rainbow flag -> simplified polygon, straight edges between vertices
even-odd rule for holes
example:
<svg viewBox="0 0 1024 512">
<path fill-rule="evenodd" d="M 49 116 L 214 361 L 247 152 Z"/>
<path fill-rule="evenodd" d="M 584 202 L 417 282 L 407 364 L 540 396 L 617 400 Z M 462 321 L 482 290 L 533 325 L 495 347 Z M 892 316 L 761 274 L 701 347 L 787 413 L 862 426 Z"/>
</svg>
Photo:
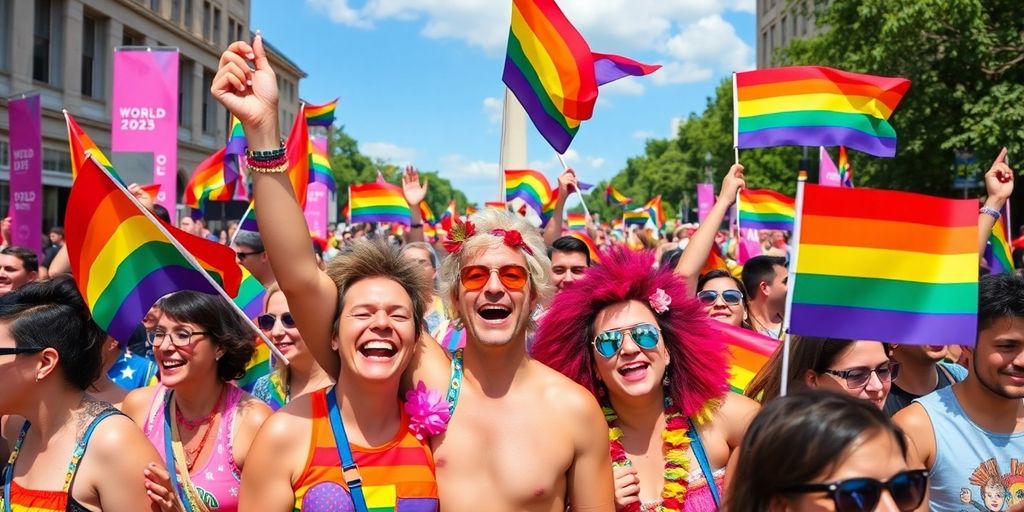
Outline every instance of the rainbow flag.
<svg viewBox="0 0 1024 512">
<path fill-rule="evenodd" d="M 609 184 L 606 189 L 605 194 L 606 204 L 614 204 L 618 206 L 624 206 L 634 201 L 617 190 L 613 186 Z"/>
<path fill-rule="evenodd" d="M 123 184 L 119 176 L 111 163 L 94 142 L 79 126 L 72 116 L 65 109 L 63 113 L 65 117 L 70 149 L 71 159 L 72 175 L 73 179 L 78 176 L 79 171 L 87 159 L 87 152 L 94 156 L 99 163 L 117 180 Z"/>
<path fill-rule="evenodd" d="M 155 202 L 157 199 L 159 192 L 161 188 L 161 184 L 154 183 L 150 184 L 141 185 L 140 188 Z"/>
<path fill-rule="evenodd" d="M 754 377 L 765 365 L 779 346 L 780 341 L 760 334 L 754 331 L 719 322 L 709 322 L 710 326 L 717 331 L 729 350 L 729 359 L 730 371 L 729 384 L 732 392 L 741 394 L 745 392 L 747 387 Z"/>
<path fill-rule="evenodd" d="M 526 205 L 533 209 L 537 214 L 542 216 L 546 205 L 551 202 L 552 190 L 547 179 L 541 172 L 533 170 L 505 170 L 504 178 L 505 188 L 505 199 L 508 203 L 517 198 L 522 199 Z"/>
<path fill-rule="evenodd" d="M 246 269 L 239 264 L 242 277 L 238 293 L 233 300 L 246 314 L 251 320 L 263 313 L 266 290 L 258 280 Z"/>
<path fill-rule="evenodd" d="M 231 115 L 231 121 L 228 140 L 226 144 L 223 165 L 224 169 L 225 183 L 234 183 L 241 175 L 241 167 L 240 162 L 244 156 L 247 143 L 243 128 L 239 120 L 235 117 Z"/>
<path fill-rule="evenodd" d="M 902 78 L 873 76 L 817 66 L 797 66 L 741 72 L 734 75 L 734 126 L 735 146 L 739 148 L 755 148 L 785 145 L 814 146 L 829 146 L 844 145 L 878 157 L 893 157 L 896 150 L 896 132 L 888 120 L 910 86 L 910 81 Z"/>
<path fill-rule="evenodd" d="M 258 232 L 259 228 L 256 219 L 256 213 L 253 200 L 252 202 L 251 200 L 239 223 L 238 229 L 241 230 Z"/>
<path fill-rule="evenodd" d="M 300 208 L 305 208 L 307 191 L 310 180 L 310 159 L 309 155 L 310 145 L 308 131 L 301 105 L 297 116 L 285 145 L 288 164 L 287 174 Z M 239 224 L 239 229 L 250 231 L 259 231 L 256 215 L 255 198 L 252 198 Z"/>
<path fill-rule="evenodd" d="M 179 244 L 198 261 L 205 271 L 232 297 L 238 294 L 241 276 L 233 251 L 226 246 L 189 234 L 144 213 L 129 196 L 129 192 L 102 170 L 94 159 L 83 160 L 70 194 L 65 222 L 67 247 L 73 275 L 96 323 L 116 339 L 125 340 L 135 331 L 151 306 L 163 295 L 180 290 L 193 290 L 214 294 L 219 292 L 174 244 Z"/>
<path fill-rule="evenodd" d="M 454 219 L 458 218 L 456 202 L 453 198 L 449 202 L 448 207 L 443 211 L 442 216 L 440 222 L 441 227 L 445 230 L 449 230 Z"/>
<path fill-rule="evenodd" d="M 643 228 L 651 218 L 649 210 L 641 208 L 633 211 L 627 211 L 623 213 L 623 223 L 625 227 L 637 226 Z"/>
<path fill-rule="evenodd" d="M 627 76 L 643 76 L 648 75 L 656 71 L 662 67 L 661 65 L 650 65 L 642 63 L 626 57 L 612 54 L 604 54 L 595 52 L 591 54 L 594 63 L 595 73 L 595 79 L 598 86 L 601 86 Z"/>
<path fill-rule="evenodd" d="M 740 191 L 738 223 L 742 228 L 751 229 L 764 229 L 792 231 L 795 217 L 795 199 L 789 197 L 774 191 L 763 189 L 744 189 Z"/>
<path fill-rule="evenodd" d="M 553 189 L 550 200 L 546 203 L 540 213 L 541 221 L 541 225 L 542 229 L 546 225 L 554 215 L 559 195 L 559 189 Z"/>
<path fill-rule="evenodd" d="M 308 126 L 321 126 L 330 127 L 335 120 L 335 114 L 338 98 L 322 105 L 305 105 L 304 115 Z"/>
<path fill-rule="evenodd" d="M 370 183 L 350 186 L 350 217 L 353 224 L 362 222 L 373 223 L 377 222 L 390 223 L 394 222 L 407 226 L 411 223 L 410 219 L 411 211 L 400 187 L 389 183 Z"/>
<path fill-rule="evenodd" d="M 251 393 L 258 379 L 271 373 L 273 369 L 271 354 L 268 346 L 257 337 L 254 341 L 256 351 L 255 352 L 245 368 L 243 376 L 235 381 L 236 385 L 247 392 Z"/>
<path fill-rule="evenodd" d="M 713 243 L 703 266 L 700 272 L 700 276 L 714 270 L 728 270 L 728 266 L 726 261 L 722 254 L 719 246 L 717 243 Z"/>
<path fill-rule="evenodd" d="M 425 224 L 430 223 L 435 223 L 436 219 L 429 205 L 426 201 L 422 201 L 419 205 L 419 209 L 423 223 Z"/>
<path fill-rule="evenodd" d="M 825 187 L 805 184 L 798 242 L 794 256 L 796 278 L 790 278 L 792 298 L 791 333 L 803 335 L 852 339 L 884 340 L 892 343 L 973 345 L 975 341 L 978 288 L 977 201 L 945 199 L 910 193 L 884 190 Z"/>
<path fill-rule="evenodd" d="M 437 241 L 438 234 L 436 226 L 434 223 L 424 222 L 422 227 L 425 239 L 429 242 L 433 243 Z"/>
<path fill-rule="evenodd" d="M 328 154 L 327 147 L 328 142 L 326 137 L 320 136 L 312 136 L 309 142 L 309 157 L 310 183 L 322 183 L 332 192 L 336 191 L 336 181 L 333 174 Z"/>
<path fill-rule="evenodd" d="M 227 181 L 228 173 L 225 164 L 227 160 L 226 154 L 227 148 L 222 148 L 198 165 L 185 188 L 184 197 L 185 206 L 195 209 L 205 208 L 205 203 L 209 201 L 222 202 L 233 200 L 235 185 L 233 181 Z"/>
<path fill-rule="evenodd" d="M 586 233 L 578 231 L 571 231 L 565 235 L 574 238 L 582 242 L 587 246 L 591 263 L 594 264 L 600 262 L 600 258 L 599 251 L 596 244 Z"/>
<path fill-rule="evenodd" d="M 581 122 L 591 118 L 598 94 L 593 57 L 588 44 L 567 19 L 553 0 L 513 0 L 511 23 L 503 75 L 503 81 L 517 98 L 540 133 L 557 152 L 564 154 L 578 130 Z"/>
<path fill-rule="evenodd" d="M 988 268 L 991 273 L 1012 273 L 1014 269 L 1012 253 L 1009 243 L 1009 231 L 1007 227 L 1009 216 L 1009 203 L 1007 203 L 1002 210 L 1002 214 L 998 220 L 994 224 L 990 233 L 984 255 Z"/>
<path fill-rule="evenodd" d="M 568 213 L 567 216 L 567 226 L 570 231 L 586 231 L 586 215 L 583 213 Z"/>
<path fill-rule="evenodd" d="M 840 180 L 841 186 L 851 188 L 853 187 L 852 172 L 847 155 L 845 146 L 840 146 L 839 153 L 839 162 L 837 170 L 840 176 Z"/>
<path fill-rule="evenodd" d="M 662 205 L 662 196 L 658 195 L 645 204 L 644 209 L 647 209 L 650 213 L 650 217 L 659 228 L 664 225 L 666 217 Z"/>
</svg>

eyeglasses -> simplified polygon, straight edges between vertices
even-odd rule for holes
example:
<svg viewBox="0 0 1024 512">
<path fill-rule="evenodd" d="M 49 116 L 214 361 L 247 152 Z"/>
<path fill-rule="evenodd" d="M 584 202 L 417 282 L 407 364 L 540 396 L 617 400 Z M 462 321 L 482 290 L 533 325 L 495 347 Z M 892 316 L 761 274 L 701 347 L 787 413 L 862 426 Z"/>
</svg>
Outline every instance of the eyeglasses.
<svg viewBox="0 0 1024 512">
<path fill-rule="evenodd" d="M 191 344 L 193 337 L 199 335 L 205 335 L 210 333 L 201 331 L 190 331 L 186 329 L 179 329 L 168 332 L 160 331 L 147 331 L 147 339 L 150 346 L 157 347 L 161 345 L 165 337 L 170 337 L 172 344 L 177 347 L 185 347 Z"/>
<path fill-rule="evenodd" d="M 237 260 L 242 261 L 248 256 L 252 256 L 260 254 L 266 251 L 254 251 L 252 252 L 236 252 Z"/>
<path fill-rule="evenodd" d="M 592 343 L 599 354 L 607 359 L 616 355 L 621 348 L 624 340 L 624 333 L 628 332 L 634 343 L 642 349 L 650 350 L 656 348 L 660 339 L 660 334 L 656 325 L 648 323 L 641 323 L 633 326 L 603 331 L 595 337 Z"/>
<path fill-rule="evenodd" d="M 737 289 L 729 289 L 720 292 L 713 290 L 704 290 L 697 293 L 697 298 L 704 306 L 709 306 L 715 303 L 720 295 L 725 304 L 730 305 L 737 305 L 741 303 L 743 298 L 743 293 Z"/>
<path fill-rule="evenodd" d="M 800 493 L 827 492 L 833 500 L 837 512 L 869 512 L 875 510 L 881 498 L 881 493 L 883 489 L 888 491 L 899 510 L 906 512 L 916 509 L 922 503 L 928 484 L 929 470 L 918 469 L 900 472 L 885 482 L 870 478 L 854 478 L 831 483 L 798 485 L 787 489 L 783 492 Z"/>
<path fill-rule="evenodd" d="M 838 370 L 826 369 L 825 373 L 837 376 L 845 380 L 848 389 L 860 389 L 867 385 L 873 372 L 882 383 L 892 382 L 896 380 L 899 374 L 900 366 L 898 362 L 892 361 L 881 367 L 873 369 L 863 367 L 853 368 L 845 370 Z"/>
<path fill-rule="evenodd" d="M 11 347 L 7 348 L 0 348 L 0 356 L 5 355 L 14 355 L 26 353 L 35 353 L 43 351 L 46 348 L 42 347 Z"/>
<path fill-rule="evenodd" d="M 275 325 L 278 317 L 273 314 L 264 314 L 257 317 L 257 323 L 261 330 L 266 331 L 271 331 Z M 283 326 L 288 329 L 292 329 L 296 327 L 295 321 L 290 312 L 285 312 L 280 317 Z"/>
<path fill-rule="evenodd" d="M 473 291 L 478 290 L 484 287 L 490 278 L 490 274 L 496 272 L 501 283 L 510 290 L 519 290 L 525 287 L 528 280 L 528 272 L 523 266 L 517 265 L 506 265 L 496 269 L 481 265 L 472 265 L 463 268 L 460 273 L 461 284 L 469 291 Z"/>
</svg>

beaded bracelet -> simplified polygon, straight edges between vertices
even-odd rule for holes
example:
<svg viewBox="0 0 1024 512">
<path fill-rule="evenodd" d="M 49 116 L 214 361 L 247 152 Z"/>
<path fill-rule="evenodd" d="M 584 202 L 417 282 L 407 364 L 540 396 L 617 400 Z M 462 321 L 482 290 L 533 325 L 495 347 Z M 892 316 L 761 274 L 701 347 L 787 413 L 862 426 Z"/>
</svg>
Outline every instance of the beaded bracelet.
<svg viewBox="0 0 1024 512">
<path fill-rule="evenodd" d="M 263 169 L 276 167 L 283 164 L 286 164 L 288 160 L 286 155 L 283 154 L 279 156 L 271 159 L 263 159 L 247 158 L 247 165 L 252 168 L 256 168 Z"/>
<path fill-rule="evenodd" d="M 285 141 L 282 139 L 280 143 L 280 147 L 272 150 L 258 151 L 253 151 L 246 147 L 246 155 L 248 160 L 264 161 L 273 160 L 285 155 L 286 151 Z"/>
</svg>

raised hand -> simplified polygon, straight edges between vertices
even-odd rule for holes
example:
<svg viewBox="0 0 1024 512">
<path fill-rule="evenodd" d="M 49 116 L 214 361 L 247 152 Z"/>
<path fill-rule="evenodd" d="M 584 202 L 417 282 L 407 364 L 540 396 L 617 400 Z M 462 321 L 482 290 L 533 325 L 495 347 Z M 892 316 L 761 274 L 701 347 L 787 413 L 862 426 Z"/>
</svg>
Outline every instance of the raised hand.
<svg viewBox="0 0 1024 512">
<path fill-rule="evenodd" d="M 127 188 L 145 208 L 152 211 L 154 206 L 154 201 L 152 196 L 151 196 L 136 183 L 132 183 Z"/>
<path fill-rule="evenodd" d="M 413 166 L 407 166 L 403 174 L 402 181 L 403 194 L 409 205 L 414 207 L 422 202 L 425 198 L 428 188 L 428 181 L 426 176 L 421 183 L 418 172 Z"/>
<path fill-rule="evenodd" d="M 733 165 L 723 179 L 722 186 L 720 191 L 718 200 L 727 204 L 734 204 L 738 191 L 745 187 L 744 167 L 738 163 Z"/>
<path fill-rule="evenodd" d="M 561 198 L 565 198 L 570 193 L 578 189 L 578 181 L 573 169 L 569 168 L 564 171 L 558 178 L 558 187 Z"/>
<path fill-rule="evenodd" d="M 247 137 L 253 132 L 271 129 L 277 131 L 278 115 L 278 92 L 276 76 L 268 61 L 261 34 L 257 33 L 251 45 L 243 41 L 234 42 L 222 53 L 218 70 L 211 85 L 211 95 L 221 103 L 243 124 Z M 253 145 L 255 149 L 273 149 L 260 146 Z"/>
<path fill-rule="evenodd" d="M 1006 162 L 1007 149 L 1004 146 L 989 170 L 985 174 L 984 178 L 987 194 L 990 197 L 1005 202 L 1011 195 L 1013 191 L 1014 179 L 1014 172 Z"/>
</svg>

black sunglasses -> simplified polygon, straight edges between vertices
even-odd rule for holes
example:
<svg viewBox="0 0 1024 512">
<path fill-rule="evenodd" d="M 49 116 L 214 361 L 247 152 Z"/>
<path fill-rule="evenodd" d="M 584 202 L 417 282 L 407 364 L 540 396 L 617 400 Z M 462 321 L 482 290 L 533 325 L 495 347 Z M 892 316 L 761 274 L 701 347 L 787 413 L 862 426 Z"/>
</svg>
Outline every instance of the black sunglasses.
<svg viewBox="0 0 1024 512">
<path fill-rule="evenodd" d="M 257 323 L 261 330 L 266 331 L 270 331 L 273 329 L 278 317 L 273 314 L 264 314 L 257 317 Z M 280 317 L 282 323 L 285 328 L 291 329 L 296 327 L 295 321 L 290 312 L 285 312 Z"/>
<path fill-rule="evenodd" d="M 713 290 L 705 290 L 698 292 L 697 297 L 702 305 L 709 306 L 715 303 L 720 295 L 727 306 L 728 305 L 737 305 L 741 303 L 743 298 L 743 293 L 737 289 L 730 289 L 720 292 Z"/>
<path fill-rule="evenodd" d="M 894 382 L 898 378 L 900 371 L 900 363 L 895 361 L 891 361 L 880 367 L 873 369 L 865 367 L 861 367 L 842 370 L 837 370 L 827 369 L 823 372 L 845 379 L 847 389 L 860 389 L 866 386 L 870 380 L 872 374 L 877 375 L 881 383 Z"/>
<path fill-rule="evenodd" d="M 5 355 L 14 355 L 26 353 L 35 353 L 43 351 L 46 348 L 42 347 L 11 347 L 7 348 L 0 348 L 0 356 Z"/>
<path fill-rule="evenodd" d="M 251 256 L 260 254 L 264 252 L 265 251 L 256 251 L 252 252 L 236 252 L 236 255 L 239 261 L 243 261 L 247 256 Z"/>
<path fill-rule="evenodd" d="M 906 512 L 916 509 L 923 501 L 928 484 L 929 470 L 918 469 L 905 471 L 898 473 L 885 482 L 870 478 L 853 478 L 830 483 L 797 485 L 783 491 L 787 493 L 804 493 L 827 492 L 836 505 L 836 512 L 869 512 L 875 510 L 880 500 L 883 489 L 888 491 L 899 510 Z"/>
</svg>

